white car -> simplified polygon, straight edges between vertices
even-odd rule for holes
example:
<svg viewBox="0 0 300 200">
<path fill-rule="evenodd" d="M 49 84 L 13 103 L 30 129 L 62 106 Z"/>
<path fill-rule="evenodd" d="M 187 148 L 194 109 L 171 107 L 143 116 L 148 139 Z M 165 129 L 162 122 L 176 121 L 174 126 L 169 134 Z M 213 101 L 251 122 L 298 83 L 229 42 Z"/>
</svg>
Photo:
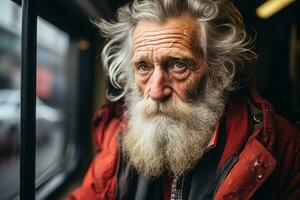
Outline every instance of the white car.
<svg viewBox="0 0 300 200">
<path fill-rule="evenodd" d="M 0 161 L 5 158 L 10 157 L 18 153 L 19 149 L 20 127 L 20 90 L 0 90 L 0 153 Z M 62 119 L 62 115 L 60 111 L 51 107 L 47 105 L 38 98 L 36 100 L 36 142 L 37 148 L 41 146 L 47 142 L 50 134 L 61 127 Z"/>
</svg>

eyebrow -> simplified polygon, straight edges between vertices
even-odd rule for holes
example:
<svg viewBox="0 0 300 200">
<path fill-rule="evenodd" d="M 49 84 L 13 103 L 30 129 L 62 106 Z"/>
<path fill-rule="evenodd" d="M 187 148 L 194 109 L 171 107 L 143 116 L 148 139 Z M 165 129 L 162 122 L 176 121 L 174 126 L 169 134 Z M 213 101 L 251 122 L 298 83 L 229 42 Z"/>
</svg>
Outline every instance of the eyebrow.
<svg viewBox="0 0 300 200">
<path fill-rule="evenodd" d="M 173 52 L 171 52 L 165 55 L 161 56 L 161 60 L 165 60 L 171 58 L 175 59 L 190 60 L 195 60 L 195 59 L 191 52 L 181 53 Z M 135 64 L 137 63 L 144 62 L 150 62 L 150 60 L 148 54 L 146 55 L 133 56 L 131 62 Z"/>
<path fill-rule="evenodd" d="M 193 54 L 188 52 L 184 54 L 181 53 L 171 52 L 170 53 L 164 56 L 162 56 L 162 60 L 169 59 L 169 58 L 178 59 L 184 60 L 187 59 L 194 59 L 193 55 L 191 55 Z"/>
<path fill-rule="evenodd" d="M 190 56 L 183 56 L 176 54 L 172 55 L 167 55 L 162 57 L 160 61 L 160 63 L 164 66 L 165 66 L 170 62 L 177 60 L 181 60 L 190 64 L 191 68 L 192 66 L 193 68 L 196 63 L 196 61 L 194 57 Z M 149 64 L 150 63 L 151 65 L 151 62 L 148 57 L 143 55 L 132 59 L 132 63 L 136 66 L 141 63 L 144 62 Z"/>
<path fill-rule="evenodd" d="M 130 61 L 135 65 L 142 62 L 150 63 L 150 60 L 148 56 L 147 55 L 144 55 L 140 56 L 133 56 L 132 60 Z"/>
</svg>

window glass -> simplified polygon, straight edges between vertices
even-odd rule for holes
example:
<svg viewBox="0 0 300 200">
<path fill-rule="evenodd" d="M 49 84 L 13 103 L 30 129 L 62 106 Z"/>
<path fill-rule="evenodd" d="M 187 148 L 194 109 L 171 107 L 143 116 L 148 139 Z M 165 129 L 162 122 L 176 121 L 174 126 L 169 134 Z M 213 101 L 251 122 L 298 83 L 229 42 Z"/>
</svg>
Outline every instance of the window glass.
<svg viewBox="0 0 300 200">
<path fill-rule="evenodd" d="M 37 79 L 36 92 L 37 96 L 36 103 L 36 182 L 37 186 L 45 182 L 55 171 L 65 163 L 69 122 L 67 114 L 68 104 L 66 104 L 67 92 L 69 89 L 68 71 L 70 46 L 70 39 L 67 34 L 41 18 L 38 18 L 37 29 Z M 21 59 L 21 11 L 20 7 L 9 0 L 0 0 L 0 195 L 0 199 L 10 199 L 16 196 L 19 190 L 19 175 L 20 125 L 20 113 Z"/>
<path fill-rule="evenodd" d="M 36 93 L 37 97 L 36 106 L 36 130 L 37 134 L 36 143 L 36 174 L 38 178 L 50 169 L 48 168 L 55 167 L 59 164 L 58 160 L 63 155 L 65 144 L 65 138 L 66 138 L 64 126 L 66 123 L 65 109 L 67 82 L 67 71 L 66 71 L 69 43 L 69 39 L 68 35 L 40 18 L 38 18 L 37 29 L 37 78 Z"/>
<path fill-rule="evenodd" d="M 16 5 L 7 0 L 0 0 L 0 192 L 1 196 L 0 199 L 5 199 L 12 198 L 18 192 L 19 184 L 19 131 L 18 131 L 20 124 L 19 98 L 20 78 L 20 65 L 21 43 L 20 38 L 21 28 L 20 23 L 21 25 L 20 10 Z"/>
</svg>

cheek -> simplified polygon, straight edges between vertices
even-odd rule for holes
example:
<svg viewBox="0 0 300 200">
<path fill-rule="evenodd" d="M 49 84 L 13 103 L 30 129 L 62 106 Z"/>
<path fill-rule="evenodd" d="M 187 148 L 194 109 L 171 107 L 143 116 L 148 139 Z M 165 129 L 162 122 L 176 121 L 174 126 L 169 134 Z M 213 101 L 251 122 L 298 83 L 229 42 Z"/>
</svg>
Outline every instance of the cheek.
<svg viewBox="0 0 300 200">
<path fill-rule="evenodd" d="M 145 95 L 150 89 L 150 79 L 152 75 L 153 71 L 149 71 L 149 73 L 143 74 L 138 73 L 135 69 L 135 83 L 137 87 L 137 88 L 141 94 Z"/>
<path fill-rule="evenodd" d="M 203 97 L 207 83 L 207 75 L 204 76 L 196 82 L 191 82 L 188 89 L 185 94 L 189 102 L 194 102 L 198 100 Z"/>
<path fill-rule="evenodd" d="M 146 74 L 141 75 L 140 73 L 136 72 L 135 73 L 135 77 L 136 81 L 140 83 L 141 84 L 146 84 L 148 81 L 151 75 L 151 73 L 150 72 Z"/>
<path fill-rule="evenodd" d="M 202 90 L 206 78 L 206 74 L 208 73 L 194 73 L 196 72 L 192 73 L 191 74 L 185 81 L 177 82 L 174 83 L 174 86 L 176 93 L 180 98 L 181 99 L 185 101 L 189 101 L 191 98 L 191 96 L 198 96 L 200 95 L 199 90 Z"/>
<path fill-rule="evenodd" d="M 139 80 L 141 79 L 136 76 L 135 83 L 136 89 L 138 90 L 139 94 L 143 95 L 145 94 L 146 86 L 147 85 L 145 81 Z"/>
</svg>

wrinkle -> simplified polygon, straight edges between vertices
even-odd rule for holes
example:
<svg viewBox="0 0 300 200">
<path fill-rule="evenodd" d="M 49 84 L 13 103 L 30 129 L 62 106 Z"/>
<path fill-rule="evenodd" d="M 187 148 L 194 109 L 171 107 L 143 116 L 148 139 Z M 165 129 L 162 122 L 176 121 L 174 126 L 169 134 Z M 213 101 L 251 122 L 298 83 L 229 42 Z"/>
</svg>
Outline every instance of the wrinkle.
<svg viewBox="0 0 300 200">
<path fill-rule="evenodd" d="M 161 30 L 156 30 L 152 31 L 148 30 L 143 31 L 143 33 L 141 33 L 135 36 L 134 39 L 137 39 L 141 37 L 144 37 L 145 34 L 153 36 L 158 36 L 164 34 L 176 34 L 187 35 L 187 30 L 184 28 L 165 28 Z"/>
<path fill-rule="evenodd" d="M 176 47 L 183 50 L 189 50 L 189 45 L 178 41 L 173 41 L 173 40 L 171 41 L 165 41 L 155 44 L 146 44 L 140 45 L 135 47 L 134 50 L 141 50 L 139 49 L 144 50 L 156 50 L 162 48 L 169 48 Z M 150 47 L 148 46 L 152 45 L 155 47 Z"/>
<path fill-rule="evenodd" d="M 152 40 L 162 39 L 169 38 L 175 38 L 182 39 L 190 41 L 190 38 L 188 34 L 178 33 L 166 33 L 162 34 L 152 35 L 145 34 L 141 34 L 140 37 L 135 38 L 134 40 L 139 42 L 140 41 L 144 41 L 145 39 Z"/>
<path fill-rule="evenodd" d="M 156 41 L 165 40 L 163 41 L 168 40 L 180 40 L 188 44 L 191 44 L 191 42 L 190 38 L 186 36 L 186 37 L 175 36 L 174 34 L 174 36 L 158 37 L 153 37 L 147 36 L 149 37 L 145 37 L 142 39 L 136 40 L 136 43 L 135 41 L 134 46 L 138 45 L 138 44 L 142 43 L 142 44 L 147 42 L 148 43 L 152 43 Z"/>
<path fill-rule="evenodd" d="M 141 61 L 150 62 L 154 60 L 160 60 L 164 58 L 165 57 L 172 57 L 180 59 L 185 58 L 193 58 L 193 55 L 189 48 L 186 48 L 181 45 L 175 44 L 173 44 L 172 48 L 165 46 L 167 47 L 160 47 L 162 46 L 152 49 L 154 48 L 149 48 L 145 47 L 137 49 L 135 49 L 135 53 L 132 60 L 133 63 L 136 63 Z M 153 55 L 157 56 L 156 59 L 153 59 L 155 58 L 150 56 Z M 149 54 L 152 52 L 154 54 Z"/>
</svg>

